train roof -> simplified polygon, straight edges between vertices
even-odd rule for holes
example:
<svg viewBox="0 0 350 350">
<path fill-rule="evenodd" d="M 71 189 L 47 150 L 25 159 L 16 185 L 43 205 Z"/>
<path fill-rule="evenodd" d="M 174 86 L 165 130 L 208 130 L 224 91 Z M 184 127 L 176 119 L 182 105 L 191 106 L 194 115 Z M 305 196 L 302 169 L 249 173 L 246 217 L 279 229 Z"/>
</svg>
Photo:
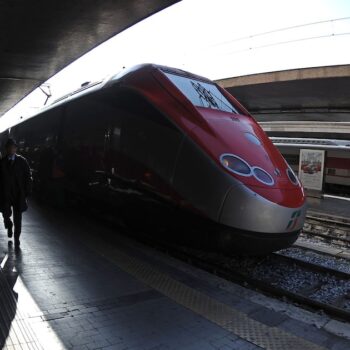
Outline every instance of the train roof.
<svg viewBox="0 0 350 350">
<path fill-rule="evenodd" d="M 275 146 L 284 147 L 299 148 L 308 147 L 306 148 L 325 149 L 343 149 L 350 150 L 350 140 L 327 139 L 307 138 L 297 138 L 275 137 L 270 137 L 271 141 L 273 142 Z"/>
<path fill-rule="evenodd" d="M 51 106 L 70 97 L 76 96 L 77 95 L 81 96 L 83 94 L 100 89 L 109 83 L 114 83 L 125 80 L 129 76 L 141 71 L 151 71 L 155 69 L 158 69 L 164 72 L 167 72 L 183 76 L 208 82 L 212 82 L 210 80 L 204 77 L 176 68 L 149 63 L 147 64 L 142 64 L 138 65 L 125 69 L 124 69 L 116 74 L 110 75 L 106 78 L 102 80 L 95 82 L 90 82 L 87 84 L 82 84 L 81 88 L 74 90 L 59 98 L 52 102 L 50 105 Z"/>
<path fill-rule="evenodd" d="M 93 82 L 87 82 L 82 84 L 80 88 L 74 90 L 56 99 L 52 102 L 36 111 L 37 112 L 23 119 L 23 116 L 18 116 L 18 119 L 13 121 L 7 128 L 11 128 L 27 120 L 37 116 L 72 100 L 93 92 L 115 84 L 125 79 L 129 76 L 142 71 L 148 71 L 150 72 L 155 69 L 158 69 L 164 72 L 172 73 L 190 78 L 213 83 L 210 79 L 176 68 L 169 67 L 151 63 L 144 63 L 123 70 L 116 74 L 110 75 L 103 79 Z"/>
<path fill-rule="evenodd" d="M 71 100 L 115 84 L 122 81 L 126 79 L 131 75 L 135 74 L 142 71 L 145 72 L 149 71 L 150 72 L 155 69 L 158 69 L 164 72 L 172 73 L 190 78 L 212 83 L 214 83 L 207 78 L 176 68 L 150 63 L 146 63 L 144 64 L 140 64 L 123 70 L 115 74 L 110 75 L 105 78 L 98 81 L 92 82 L 83 83 L 80 88 L 74 90 L 56 99 L 52 102 L 42 108 L 38 110 L 32 115 L 24 119 L 20 117 L 12 123 L 9 127 L 10 128 L 25 121 L 59 106 L 59 105 L 64 104 Z"/>
<path fill-rule="evenodd" d="M 142 64 L 131 67 L 127 69 L 125 69 L 116 74 L 112 76 L 109 80 L 113 81 L 117 81 L 122 80 L 129 75 L 134 74 L 137 72 L 142 71 L 151 71 L 155 69 L 161 70 L 161 71 L 175 74 L 207 82 L 209 82 L 213 83 L 210 79 L 177 68 L 161 65 L 150 63 L 144 63 L 146 64 Z"/>
</svg>

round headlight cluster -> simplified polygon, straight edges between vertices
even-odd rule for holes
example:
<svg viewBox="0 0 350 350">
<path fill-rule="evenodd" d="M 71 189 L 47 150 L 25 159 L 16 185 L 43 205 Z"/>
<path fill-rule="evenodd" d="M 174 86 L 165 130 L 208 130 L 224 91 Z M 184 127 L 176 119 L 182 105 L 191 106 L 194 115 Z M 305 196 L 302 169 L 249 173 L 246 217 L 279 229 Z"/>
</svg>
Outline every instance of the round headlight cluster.
<svg viewBox="0 0 350 350">
<path fill-rule="evenodd" d="M 235 155 L 229 154 L 223 154 L 221 157 L 221 163 L 228 169 L 232 172 L 239 175 L 244 176 L 251 176 L 252 172 L 251 168 L 247 162 L 241 158 Z"/>
<path fill-rule="evenodd" d="M 274 184 L 274 180 L 271 175 L 261 168 L 257 167 L 253 167 L 253 173 L 256 179 L 265 184 L 270 186 Z"/>
<path fill-rule="evenodd" d="M 297 177 L 294 173 L 291 168 L 288 167 L 286 173 L 287 171 L 287 175 L 290 181 L 295 185 L 299 185 L 299 181 Z"/>
<path fill-rule="evenodd" d="M 259 181 L 265 184 L 270 186 L 274 185 L 274 180 L 272 176 L 262 168 L 255 166 L 252 167 L 242 158 L 232 154 L 223 154 L 220 158 L 222 165 L 230 171 L 238 175 L 243 176 L 250 177 L 248 176 L 253 176 Z"/>
</svg>

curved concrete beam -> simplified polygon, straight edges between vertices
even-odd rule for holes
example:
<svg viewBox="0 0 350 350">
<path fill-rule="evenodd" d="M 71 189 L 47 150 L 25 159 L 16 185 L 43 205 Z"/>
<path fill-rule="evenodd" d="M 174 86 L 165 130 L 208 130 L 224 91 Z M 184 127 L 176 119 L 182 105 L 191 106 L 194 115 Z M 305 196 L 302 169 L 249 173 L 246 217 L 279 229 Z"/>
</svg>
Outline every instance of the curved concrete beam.
<svg viewBox="0 0 350 350">
<path fill-rule="evenodd" d="M 263 84 L 296 80 L 315 79 L 319 79 L 341 77 L 350 77 L 350 65 L 340 65 L 338 66 L 330 66 L 306 68 L 302 68 L 289 70 L 269 72 L 229 78 L 223 79 L 216 81 L 221 87 L 228 89 L 239 86 L 245 86 L 250 85 Z"/>
<path fill-rule="evenodd" d="M 30 92 L 70 63 L 101 43 L 143 19 L 179 1 L 179 0 L 52 0 L 38 0 L 34 1 L 26 0 L 12 0 L 10 1 L 0 1 L 0 116 L 13 107 L 16 103 Z"/>
</svg>

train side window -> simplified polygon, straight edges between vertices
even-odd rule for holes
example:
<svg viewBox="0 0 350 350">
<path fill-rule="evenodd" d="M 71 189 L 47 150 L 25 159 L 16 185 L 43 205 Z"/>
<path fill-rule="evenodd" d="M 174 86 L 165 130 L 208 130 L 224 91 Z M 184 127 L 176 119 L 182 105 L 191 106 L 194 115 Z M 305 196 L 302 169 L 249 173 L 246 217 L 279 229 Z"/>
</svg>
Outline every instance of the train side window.
<svg viewBox="0 0 350 350">
<path fill-rule="evenodd" d="M 18 142 L 21 142 L 25 145 L 32 147 L 51 147 L 55 145 L 58 138 L 59 130 L 62 114 L 62 107 L 58 107 L 41 114 L 30 119 L 19 125 L 20 126 L 20 130 L 18 134 Z"/>
<path fill-rule="evenodd" d="M 62 107 L 58 107 L 33 117 L 25 121 L 14 128 L 11 129 L 11 135 L 15 138 L 19 145 L 19 152 L 28 158 L 29 163 L 34 170 L 37 170 L 42 167 L 42 155 L 46 152 L 52 152 L 56 148 L 60 129 L 62 113 Z"/>
<path fill-rule="evenodd" d="M 108 125 L 108 118 L 102 105 L 94 97 L 90 98 L 87 96 L 73 101 L 68 105 L 65 118 L 64 139 L 66 144 L 70 144 L 75 147 L 82 148 L 89 146 L 97 150 L 103 150 L 105 142 Z"/>
<path fill-rule="evenodd" d="M 177 152 L 182 139 L 182 134 L 169 119 L 144 98 L 135 94 L 129 95 L 128 108 L 128 114 L 124 117 L 123 138 L 123 149 L 128 158 L 132 158 L 138 170 L 141 171 L 150 172 L 166 180 L 171 179 L 175 163 Z M 135 174 L 136 177 L 140 177 L 140 174 Z"/>
</svg>

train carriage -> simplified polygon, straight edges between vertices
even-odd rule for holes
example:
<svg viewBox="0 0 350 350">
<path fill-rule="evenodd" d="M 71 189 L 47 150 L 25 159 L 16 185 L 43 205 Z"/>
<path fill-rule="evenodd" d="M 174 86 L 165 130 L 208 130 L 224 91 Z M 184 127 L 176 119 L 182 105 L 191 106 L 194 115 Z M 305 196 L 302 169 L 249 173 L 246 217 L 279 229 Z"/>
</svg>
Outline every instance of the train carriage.
<svg viewBox="0 0 350 350">
<path fill-rule="evenodd" d="M 98 83 L 85 86 L 81 89 L 61 98 L 32 117 L 14 125 L 0 136 L 3 143 L 8 136 L 15 138 L 20 146 L 20 150 L 31 162 L 39 194 L 44 195 L 58 183 L 62 191 L 99 203 L 111 212 L 125 215 L 135 221 L 142 217 L 155 226 L 162 224 L 178 228 L 178 232 L 186 232 L 186 237 L 195 236 L 194 242 L 205 241 L 221 250 L 252 254 L 269 252 L 289 246 L 296 240 L 303 225 L 306 207 L 303 189 L 293 171 L 261 128 L 244 107 L 226 91 L 207 79 L 173 68 L 147 64 L 134 67 Z"/>
</svg>

